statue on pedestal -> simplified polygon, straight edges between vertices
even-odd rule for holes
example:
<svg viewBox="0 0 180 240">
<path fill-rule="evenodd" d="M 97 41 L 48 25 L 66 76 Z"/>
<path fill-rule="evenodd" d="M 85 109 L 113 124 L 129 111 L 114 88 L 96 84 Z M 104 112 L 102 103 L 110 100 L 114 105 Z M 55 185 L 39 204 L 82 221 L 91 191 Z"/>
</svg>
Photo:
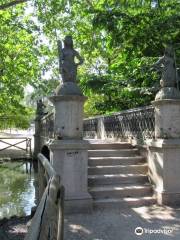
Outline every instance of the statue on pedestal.
<svg viewBox="0 0 180 240">
<path fill-rule="evenodd" d="M 162 73 L 160 84 L 162 88 L 161 89 L 157 94 L 155 99 L 157 100 L 164 99 L 179 99 L 180 97 L 180 93 L 178 89 L 177 88 L 177 83 L 178 81 L 177 76 L 177 72 L 175 58 L 175 53 L 173 47 L 170 45 L 166 47 L 164 55 L 153 65 L 153 68 L 160 70 Z"/>
<path fill-rule="evenodd" d="M 62 80 L 63 84 L 59 86 L 55 93 L 58 95 L 82 95 L 82 94 L 79 88 L 76 84 L 77 68 L 78 66 L 83 64 L 83 59 L 80 55 L 73 47 L 73 41 L 71 36 L 66 36 L 64 42 L 64 48 L 62 48 L 62 44 L 61 41 L 58 41 L 59 62 L 59 68 L 62 78 Z M 77 58 L 78 62 L 75 61 Z"/>
<path fill-rule="evenodd" d="M 161 87 L 175 87 L 176 85 L 176 69 L 175 58 L 175 54 L 173 49 L 172 46 L 167 46 L 165 50 L 164 56 L 163 56 L 152 66 L 154 67 L 161 70 L 162 74 L 162 76 L 160 82 Z"/>
<path fill-rule="evenodd" d="M 36 116 L 41 118 L 42 117 L 47 114 L 46 107 L 42 100 L 43 99 L 38 100 L 37 103 Z"/>
<path fill-rule="evenodd" d="M 81 56 L 79 54 L 73 47 L 73 41 L 71 36 L 66 36 L 64 42 L 64 48 L 62 48 L 62 46 L 61 41 L 58 41 L 59 59 L 60 72 L 62 76 L 62 79 L 63 83 L 68 82 L 76 82 L 77 70 L 77 68 L 78 66 L 83 64 L 83 60 Z M 77 58 L 79 62 L 75 63 L 75 58 Z"/>
</svg>

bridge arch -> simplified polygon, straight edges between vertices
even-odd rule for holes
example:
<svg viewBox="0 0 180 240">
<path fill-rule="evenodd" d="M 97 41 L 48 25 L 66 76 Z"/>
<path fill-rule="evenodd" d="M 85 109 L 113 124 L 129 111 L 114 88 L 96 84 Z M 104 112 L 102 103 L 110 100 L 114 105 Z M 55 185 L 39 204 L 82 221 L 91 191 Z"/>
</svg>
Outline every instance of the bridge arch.
<svg viewBox="0 0 180 240">
<path fill-rule="evenodd" d="M 41 149 L 41 153 L 50 161 L 50 151 L 47 145 L 44 145 Z"/>
</svg>

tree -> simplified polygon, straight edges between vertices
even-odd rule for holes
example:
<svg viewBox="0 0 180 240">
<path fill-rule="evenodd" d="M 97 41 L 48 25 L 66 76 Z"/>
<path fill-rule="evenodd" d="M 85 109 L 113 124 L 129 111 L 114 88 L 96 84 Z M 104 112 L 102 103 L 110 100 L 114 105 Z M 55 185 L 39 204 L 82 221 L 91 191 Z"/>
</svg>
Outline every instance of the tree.
<svg viewBox="0 0 180 240">
<path fill-rule="evenodd" d="M 0 54 L 1 52 L 0 62 L 0 116 L 5 115 L 12 116 L 19 122 L 18 118 L 25 119 L 32 112 L 23 104 L 24 90 L 27 84 L 32 84 L 36 83 L 37 78 L 40 73 L 40 69 L 38 49 L 35 43 L 36 40 L 34 28 L 34 24 L 29 21 L 28 16 L 23 16 L 25 12 L 25 8 L 19 5 L 14 8 L 10 8 L 6 10 L 0 11 Z M 4 3 L 1 7 L 6 5 Z M 23 123 L 23 119 L 21 122 Z"/>
<path fill-rule="evenodd" d="M 30 0 L 14 0 L 16 1 L 5 2 L 7 3 L 2 3 L 0 6 L 0 10 L 4 10 L 10 8 L 8 7 L 12 7 L 22 3 L 25 3 Z"/>
<path fill-rule="evenodd" d="M 11 112 L 18 108 L 21 109 L 22 105 L 20 100 L 23 97 L 25 85 L 29 84 L 33 86 L 35 90 L 33 94 L 34 100 L 38 96 L 42 96 L 51 92 L 58 83 L 60 78 L 58 70 L 57 40 L 68 34 L 72 35 L 75 43 L 75 47 L 81 50 L 81 54 L 85 59 L 85 64 L 79 70 L 78 78 L 82 89 L 89 98 L 87 106 L 93 106 L 87 114 L 100 114 L 149 104 L 156 93 L 160 75 L 150 71 L 150 67 L 157 58 L 163 54 L 164 48 L 164 44 L 172 42 L 177 49 L 177 59 L 179 62 L 180 48 L 179 50 L 180 35 L 179 31 L 180 23 L 180 4 L 178 0 L 171 0 L 161 1 L 154 0 L 150 1 L 134 0 L 81 0 L 50 0 L 27 1 L 26 5 L 17 1 L 10 1 L 6 0 L 0 5 L 18 3 L 12 5 L 0 12 L 0 19 L 2 23 L 0 37 L 0 50 L 2 53 L 2 59 L 0 60 L 1 84 L 2 93 L 0 99 L 1 111 Z M 27 13 L 27 6 L 34 10 L 31 14 Z M 89 111 L 89 107 L 85 108 Z"/>
<path fill-rule="evenodd" d="M 180 4 L 178 0 L 156 1 L 157 0 L 148 1 L 128 0 L 130 1 L 119 0 L 83 1 L 74 0 L 70 1 L 55 1 L 49 2 L 45 5 L 43 0 L 36 4 L 39 21 L 43 24 L 44 33 L 51 38 L 52 42 L 56 42 L 56 34 L 60 35 L 71 34 L 75 40 L 76 46 L 80 48 L 86 60 L 86 64 L 81 69 L 79 76 L 82 88 L 86 94 L 92 97 L 93 94 L 99 95 L 103 102 L 94 104 L 96 112 L 102 113 L 112 111 L 116 111 L 133 107 L 150 104 L 150 101 L 154 99 L 154 96 L 158 89 L 160 75 L 150 71 L 151 66 L 163 53 L 165 44 L 171 42 L 177 49 L 177 59 L 179 59 L 179 53 L 178 53 L 180 37 L 179 29 L 180 25 L 180 15 L 179 17 Z"/>
</svg>

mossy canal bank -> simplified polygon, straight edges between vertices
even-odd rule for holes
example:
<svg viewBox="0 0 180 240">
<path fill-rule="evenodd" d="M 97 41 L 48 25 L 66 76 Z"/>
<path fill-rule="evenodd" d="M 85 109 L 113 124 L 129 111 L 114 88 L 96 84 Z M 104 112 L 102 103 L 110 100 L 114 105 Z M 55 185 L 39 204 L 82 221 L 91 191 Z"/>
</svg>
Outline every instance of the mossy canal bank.
<svg viewBox="0 0 180 240">
<path fill-rule="evenodd" d="M 36 193 L 35 189 L 37 182 L 37 166 L 30 162 L 24 161 L 0 161 L 0 179 L 1 177 L 0 186 L 0 219 L 6 218 L 10 218 L 13 216 L 17 216 L 21 217 L 31 215 L 31 208 L 36 205 Z"/>
<path fill-rule="evenodd" d="M 19 217 L 15 216 L 8 219 L 3 218 L 5 219 L 0 220 L 0 240 L 23 240 L 28 230 L 28 226 L 30 223 L 31 217 L 29 216 L 23 217 Z"/>
</svg>

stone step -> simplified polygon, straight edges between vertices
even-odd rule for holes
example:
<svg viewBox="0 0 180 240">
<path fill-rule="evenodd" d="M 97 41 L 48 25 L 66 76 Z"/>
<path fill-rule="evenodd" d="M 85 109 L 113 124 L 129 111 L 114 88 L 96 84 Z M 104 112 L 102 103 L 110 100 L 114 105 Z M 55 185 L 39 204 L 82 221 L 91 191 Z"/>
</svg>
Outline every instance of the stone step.
<svg viewBox="0 0 180 240">
<path fill-rule="evenodd" d="M 102 199 L 98 199 L 93 201 L 93 204 L 95 208 L 106 208 L 104 207 L 113 208 L 117 207 L 119 208 L 134 207 L 147 206 L 152 205 L 157 203 L 155 197 L 151 196 L 146 196 L 148 197 L 143 197 L 125 198 L 116 198 Z"/>
<path fill-rule="evenodd" d="M 98 142 L 98 141 L 96 142 L 92 141 L 91 143 L 90 141 L 89 149 L 95 150 L 96 149 L 133 149 L 133 146 L 131 144 L 123 142 L 121 143 L 112 142 L 114 143 L 106 142 L 102 142 L 104 141 Z"/>
<path fill-rule="evenodd" d="M 106 185 L 102 186 L 94 187 L 89 188 L 89 193 L 92 195 L 93 199 L 103 199 L 114 198 L 133 197 L 138 197 L 142 196 L 151 195 L 152 193 L 152 187 L 148 184 L 143 185 L 135 184 L 122 184 L 120 185 Z"/>
<path fill-rule="evenodd" d="M 145 164 L 137 165 L 107 165 L 103 166 L 99 165 L 91 167 L 88 168 L 88 174 L 91 175 L 108 174 L 126 174 L 126 173 L 139 174 L 137 173 L 143 174 L 147 173 L 148 169 L 148 167 L 146 163 Z"/>
<path fill-rule="evenodd" d="M 138 155 L 139 152 L 137 148 L 136 150 L 135 148 L 133 149 L 123 149 L 119 150 L 115 149 L 104 149 L 98 150 L 100 149 L 96 150 L 88 150 L 88 156 L 91 157 L 121 157 L 134 156 Z"/>
<path fill-rule="evenodd" d="M 118 184 L 127 183 L 147 183 L 148 181 L 148 176 L 143 174 L 107 174 L 103 175 L 89 175 L 88 178 L 88 186 L 89 186 L 106 185 Z"/>
<path fill-rule="evenodd" d="M 131 165 L 144 163 L 146 162 L 144 157 L 140 156 L 133 156 L 129 157 L 89 157 L 88 161 L 88 165 L 91 166 L 101 166 L 118 165 Z"/>
</svg>

